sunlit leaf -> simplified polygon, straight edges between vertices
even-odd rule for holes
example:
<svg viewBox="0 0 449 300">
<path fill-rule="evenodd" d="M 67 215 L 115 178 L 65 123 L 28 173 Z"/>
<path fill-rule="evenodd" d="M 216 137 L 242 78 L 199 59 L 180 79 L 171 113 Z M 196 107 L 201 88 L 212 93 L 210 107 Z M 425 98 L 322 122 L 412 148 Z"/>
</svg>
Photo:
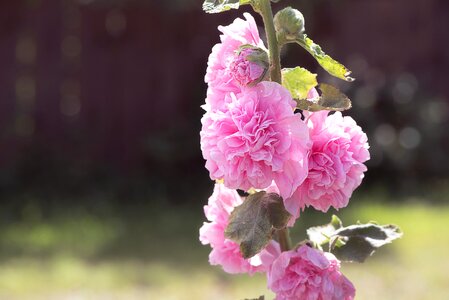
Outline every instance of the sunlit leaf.
<svg viewBox="0 0 449 300">
<path fill-rule="evenodd" d="M 297 103 L 297 108 L 304 110 L 311 111 L 329 110 L 332 111 L 342 111 L 350 109 L 352 106 L 350 99 L 336 88 L 328 84 L 322 83 L 318 85 L 318 89 L 321 93 L 321 95 L 314 99 L 295 99 Z"/>
<path fill-rule="evenodd" d="M 302 110 L 313 111 L 311 112 L 323 110 L 325 109 L 321 107 L 317 104 L 318 98 L 316 99 L 294 99 L 297 103 L 297 108 Z"/>
<path fill-rule="evenodd" d="M 354 262 L 363 262 L 376 251 L 375 250 L 403 236 L 398 226 L 392 225 L 379 225 L 372 223 L 368 224 L 359 224 L 341 228 L 333 233 L 330 243 L 330 251 L 338 258 L 343 261 Z"/>
<path fill-rule="evenodd" d="M 202 7 L 205 12 L 210 13 L 218 13 L 226 11 L 232 9 L 238 9 L 241 5 L 250 4 L 252 0 L 205 0 Z"/>
<path fill-rule="evenodd" d="M 351 72 L 343 65 L 337 61 L 332 58 L 323 51 L 319 45 L 315 43 L 305 34 L 299 38 L 295 41 L 310 53 L 325 70 L 331 75 L 344 80 L 350 82 L 354 81 L 354 78 L 350 77 Z"/>
<path fill-rule="evenodd" d="M 284 208 L 283 201 L 279 195 L 272 193 L 267 193 L 263 191 L 249 195 L 242 204 L 234 209 L 230 216 L 228 225 L 225 231 L 225 236 L 240 244 L 240 250 L 244 258 L 249 258 L 260 252 L 270 241 L 275 230 L 284 228 L 291 216 Z"/>
<path fill-rule="evenodd" d="M 321 94 L 317 104 L 327 110 L 338 111 L 342 111 L 350 109 L 352 106 L 350 99 L 344 94 L 332 85 L 321 83 L 318 87 L 319 91 L 321 91 Z"/>
<path fill-rule="evenodd" d="M 402 233 L 397 225 L 379 225 L 375 222 L 371 222 L 367 224 L 362 224 L 359 222 L 355 225 L 344 227 L 340 219 L 334 215 L 330 223 L 322 226 L 312 227 L 306 230 L 310 241 L 313 242 L 314 246 L 322 250 L 322 246 L 329 245 L 329 252 L 332 252 L 339 260 L 349 262 L 363 262 L 379 248 L 401 237 Z"/>
<path fill-rule="evenodd" d="M 316 86 L 318 84 L 316 78 L 317 75 L 312 73 L 306 69 L 299 67 L 289 68 L 282 69 L 282 83 L 284 87 L 288 89 L 294 99 L 306 99 L 308 94 L 309 90 Z"/>
<path fill-rule="evenodd" d="M 307 233 L 309 240 L 318 246 L 321 246 L 329 242 L 330 238 L 335 232 L 337 230 L 341 228 L 342 227 L 342 223 L 340 219 L 335 215 L 333 215 L 330 223 L 320 226 L 312 227 L 308 229 L 307 228 Z"/>
</svg>

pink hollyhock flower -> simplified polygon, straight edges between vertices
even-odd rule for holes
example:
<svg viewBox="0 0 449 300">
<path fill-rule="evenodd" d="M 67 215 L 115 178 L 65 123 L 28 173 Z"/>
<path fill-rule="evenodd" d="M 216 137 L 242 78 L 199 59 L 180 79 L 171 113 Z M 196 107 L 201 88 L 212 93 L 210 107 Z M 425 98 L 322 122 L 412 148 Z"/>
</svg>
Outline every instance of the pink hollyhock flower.
<svg viewBox="0 0 449 300">
<path fill-rule="evenodd" d="M 232 78 L 238 82 L 241 86 L 245 86 L 250 85 L 256 82 L 262 78 L 266 72 L 268 67 L 269 66 L 265 67 L 255 62 L 248 60 L 248 57 L 251 55 L 257 54 L 257 50 L 248 48 L 250 49 L 243 49 L 240 53 L 236 55 L 235 59 L 230 63 L 229 68 L 230 73 Z"/>
<path fill-rule="evenodd" d="M 221 43 L 216 44 L 212 49 L 212 52 L 209 57 L 205 80 L 209 87 L 207 94 L 206 103 L 210 105 L 212 109 L 222 109 L 225 99 L 225 94 L 230 92 L 239 93 L 242 85 L 244 86 L 260 77 L 264 71 L 255 63 L 248 62 L 245 58 L 249 53 L 244 51 L 242 56 L 237 52 L 242 45 L 249 45 L 263 49 L 266 49 L 261 39 L 254 18 L 248 13 L 244 13 L 245 21 L 239 18 L 235 19 L 233 23 L 227 26 L 219 26 L 218 29 L 223 33 L 220 37 Z"/>
<path fill-rule="evenodd" d="M 352 193 L 361 183 L 367 169 L 364 163 L 370 158 L 367 136 L 351 117 L 347 116 L 343 117 L 341 113 L 337 112 L 328 116 L 328 111 L 319 111 L 306 116 L 313 146 L 309 154 L 308 165 L 309 170 L 308 175 L 304 182 L 296 191 L 291 198 L 285 201 L 286 209 L 297 218 L 301 209 L 309 205 L 325 213 L 331 206 L 337 209 L 347 206 Z"/>
<path fill-rule="evenodd" d="M 307 154 L 310 148 L 310 144 L 307 125 L 301 120 L 300 115 L 295 115 L 293 111 L 295 104 L 287 90 L 279 84 L 272 82 L 262 82 L 253 87 L 247 87 L 238 94 L 230 93 L 226 110 L 207 111 L 202 119 L 201 146 L 203 156 L 206 160 L 206 167 L 209 171 L 212 179 L 224 179 L 224 183 L 228 188 L 247 190 L 252 187 L 258 189 L 268 188 L 274 179 L 282 197 L 289 198 L 307 176 Z"/>
<path fill-rule="evenodd" d="M 244 259 L 240 252 L 239 245 L 233 241 L 224 237 L 224 232 L 228 224 L 228 218 L 235 207 L 241 204 L 243 200 L 235 190 L 228 189 L 222 184 L 215 184 L 213 193 L 204 209 L 205 215 L 210 222 L 205 222 L 200 229 L 200 241 L 204 244 L 211 244 L 212 250 L 209 256 L 209 261 L 211 265 L 221 265 L 225 271 L 232 274 L 239 273 L 248 273 L 253 274 L 254 272 L 263 271 L 264 269 L 257 255 L 250 259 Z"/>
<path fill-rule="evenodd" d="M 320 96 L 318 92 L 315 88 L 311 88 L 308 92 L 307 97 L 308 100 L 313 100 L 319 98 Z"/>
<path fill-rule="evenodd" d="M 275 300 L 296 300 L 300 299 L 309 300 L 350 300 L 354 299 L 355 293 L 355 289 L 351 282 L 340 272 L 340 264 L 333 254 L 329 253 L 324 253 L 308 246 L 304 245 L 295 250 L 280 252 L 279 245 L 272 243 L 266 248 L 261 256 L 263 264 L 267 266 L 267 274 L 268 288 L 272 290 L 276 295 Z"/>
</svg>

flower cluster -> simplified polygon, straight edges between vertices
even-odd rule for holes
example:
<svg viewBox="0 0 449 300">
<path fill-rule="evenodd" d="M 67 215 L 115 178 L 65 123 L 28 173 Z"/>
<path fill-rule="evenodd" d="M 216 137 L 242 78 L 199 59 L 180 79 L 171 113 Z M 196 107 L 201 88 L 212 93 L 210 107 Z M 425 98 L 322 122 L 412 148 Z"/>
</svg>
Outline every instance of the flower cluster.
<svg viewBox="0 0 449 300">
<path fill-rule="evenodd" d="M 209 257 L 209 261 L 211 265 L 221 265 L 225 271 L 232 274 L 241 273 L 247 273 L 251 274 L 262 270 L 260 260 L 256 257 L 249 260 L 245 260 L 240 253 L 239 245 L 233 241 L 225 238 L 224 231 L 228 224 L 228 219 L 230 214 L 236 206 L 240 205 L 243 201 L 236 191 L 226 188 L 222 183 L 217 183 L 207 205 L 204 208 L 205 215 L 210 222 L 205 222 L 200 230 L 200 241 L 204 244 L 210 244 L 213 249 Z"/>
<path fill-rule="evenodd" d="M 242 87 L 259 79 L 265 72 L 257 63 L 248 61 L 245 59 L 253 50 L 249 48 L 240 52 L 240 47 L 250 46 L 264 50 L 266 49 L 260 37 L 254 18 L 250 14 L 244 13 L 246 20 L 238 18 L 228 26 L 219 26 L 218 29 L 223 33 L 220 36 L 221 43 L 216 44 L 213 48 L 208 60 L 208 65 L 205 78 L 208 88 L 206 102 L 206 106 L 213 110 L 218 109 L 226 109 L 225 104 L 228 103 L 230 93 L 237 93 L 241 92 Z"/>
<path fill-rule="evenodd" d="M 367 137 L 351 117 L 344 116 L 339 112 L 329 115 L 327 111 L 295 113 L 296 103 L 288 90 L 279 83 L 267 81 L 268 62 L 264 61 L 267 51 L 261 39 L 254 18 L 246 12 L 244 20 L 238 18 L 228 26 L 220 26 L 220 43 L 214 46 L 210 55 L 205 79 L 208 87 L 201 132 L 201 148 L 211 179 L 218 180 L 213 193 L 204 209 L 208 221 L 200 228 L 200 241 L 213 247 L 208 260 L 213 265 L 221 265 L 227 273 L 243 273 L 266 272 L 269 288 L 277 294 L 276 299 L 340 299 L 349 300 L 354 298 L 355 288 L 340 272 L 340 264 L 333 254 L 323 252 L 305 245 L 293 250 L 281 252 L 278 242 L 273 241 L 261 252 L 250 259 L 244 259 L 240 252 L 239 244 L 225 237 L 225 232 L 232 210 L 244 202 L 235 189 L 246 191 L 260 189 L 279 194 L 283 200 L 285 208 L 293 217 L 287 225 L 292 226 L 304 208 L 310 206 L 325 212 L 331 207 L 338 209 L 346 206 L 352 193 L 360 184 L 366 170 L 364 163 L 369 159 Z M 321 96 L 313 87 L 306 97 L 313 102 Z"/>
<path fill-rule="evenodd" d="M 279 244 L 275 241 L 271 241 L 269 245 L 259 254 L 249 259 L 244 259 L 240 252 L 238 244 L 224 237 L 225 228 L 228 224 L 229 216 L 236 206 L 240 205 L 243 201 L 236 191 L 226 188 L 222 183 L 216 183 L 213 193 L 204 209 L 206 217 L 211 222 L 205 222 L 200 230 L 200 241 L 204 244 L 210 244 L 213 249 L 209 256 L 210 265 L 221 265 L 225 271 L 232 274 L 245 273 L 266 272 L 267 276 L 268 287 L 277 295 L 276 300 L 314 299 L 349 300 L 354 298 L 355 290 L 352 284 L 340 271 L 340 263 L 333 254 L 321 252 L 306 245 L 302 246 L 295 250 L 281 252 Z"/>
<path fill-rule="evenodd" d="M 300 115 L 294 114 L 295 102 L 288 91 L 278 83 L 263 81 L 253 86 L 249 85 L 264 73 L 259 64 L 245 59 L 253 49 L 246 48 L 239 52 L 240 47 L 248 45 L 265 48 L 261 40 L 254 20 L 251 15 L 245 14 L 247 21 L 236 19 L 230 26 L 218 28 L 223 32 L 220 43 L 215 45 L 209 58 L 206 80 L 208 90 L 205 108 L 206 112 L 202 120 L 201 147 L 211 179 L 223 179 L 227 188 L 247 190 L 251 188 L 265 189 L 274 181 L 278 187 L 282 197 L 289 198 L 307 176 L 307 154 L 311 146 L 307 127 Z"/>
</svg>

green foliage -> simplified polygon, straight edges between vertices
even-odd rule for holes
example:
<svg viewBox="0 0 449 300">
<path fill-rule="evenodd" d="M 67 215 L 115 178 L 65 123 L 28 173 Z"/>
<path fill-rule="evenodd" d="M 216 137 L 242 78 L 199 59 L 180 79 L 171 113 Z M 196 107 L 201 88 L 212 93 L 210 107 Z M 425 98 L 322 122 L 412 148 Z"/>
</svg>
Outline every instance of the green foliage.
<svg viewBox="0 0 449 300">
<path fill-rule="evenodd" d="M 336 88 L 328 84 L 322 83 L 317 87 L 321 93 L 320 97 L 313 99 L 301 99 L 297 100 L 297 108 L 304 110 L 311 111 L 329 110 L 332 111 L 342 111 L 350 109 L 352 106 L 350 99 Z"/>
<path fill-rule="evenodd" d="M 331 75 L 344 80 L 350 82 L 354 81 L 354 78 L 350 77 L 351 72 L 343 65 L 337 61 L 332 58 L 323 51 L 319 45 L 315 43 L 305 34 L 297 38 L 296 42 L 300 45 L 311 54 L 324 69 Z"/>
<path fill-rule="evenodd" d="M 225 231 L 225 236 L 239 243 L 241 252 L 244 258 L 249 258 L 260 252 L 270 241 L 275 230 L 284 228 L 291 216 L 284 208 L 282 197 L 274 193 L 267 193 L 263 191 L 248 196 L 246 200 L 239 206 L 234 209 L 230 216 L 228 225 Z"/>
<path fill-rule="evenodd" d="M 321 92 L 321 95 L 318 101 L 318 105 L 322 107 L 323 109 L 337 111 L 342 111 L 350 109 L 352 105 L 350 99 L 344 94 L 338 90 L 338 89 L 331 85 L 323 83 L 321 83 L 318 88 Z"/>
<path fill-rule="evenodd" d="M 363 262 L 379 248 L 401 237 L 402 233 L 397 225 L 379 225 L 373 222 L 366 224 L 358 224 L 344 227 L 339 218 L 334 215 L 330 223 L 322 226 L 312 227 L 307 230 L 308 237 L 320 250 L 323 245 L 329 244 L 329 251 L 333 253 L 338 259 L 348 262 Z"/>
<path fill-rule="evenodd" d="M 244 299 L 247 300 L 265 300 L 265 298 L 263 295 L 258 298 L 248 299 Z"/>
<path fill-rule="evenodd" d="M 351 71 L 349 70 L 343 65 L 326 54 L 319 45 L 313 42 L 305 33 L 305 23 L 304 18 L 301 12 L 290 7 L 286 7 L 278 12 L 274 17 L 274 24 L 279 45 L 281 46 L 287 43 L 297 43 L 310 53 L 325 70 L 331 75 L 349 82 L 354 81 L 354 78 L 350 77 Z"/>
<path fill-rule="evenodd" d="M 343 261 L 354 262 L 364 262 L 366 258 L 372 255 L 375 251 L 377 249 L 384 245 L 392 242 L 392 241 L 401 237 L 402 233 L 397 225 L 379 225 L 372 223 L 364 224 L 353 225 L 337 230 L 331 239 L 330 244 L 330 251 L 336 255 L 336 257 Z"/>
<path fill-rule="evenodd" d="M 210 13 L 219 13 L 232 9 L 238 9 L 241 5 L 250 4 L 252 0 L 205 0 L 202 7 L 205 12 Z"/>
<path fill-rule="evenodd" d="M 333 215 L 330 223 L 325 225 L 307 228 L 307 234 L 309 238 L 309 240 L 313 242 L 316 246 L 322 250 L 321 246 L 329 242 L 330 238 L 334 233 L 337 230 L 343 226 L 341 220 L 335 215 Z"/>
<path fill-rule="evenodd" d="M 314 87 L 318 84 L 316 78 L 317 75 L 312 73 L 306 69 L 299 67 L 293 68 L 286 68 L 282 69 L 282 82 L 284 87 L 288 89 L 294 99 L 306 99 L 309 90 Z"/>
</svg>

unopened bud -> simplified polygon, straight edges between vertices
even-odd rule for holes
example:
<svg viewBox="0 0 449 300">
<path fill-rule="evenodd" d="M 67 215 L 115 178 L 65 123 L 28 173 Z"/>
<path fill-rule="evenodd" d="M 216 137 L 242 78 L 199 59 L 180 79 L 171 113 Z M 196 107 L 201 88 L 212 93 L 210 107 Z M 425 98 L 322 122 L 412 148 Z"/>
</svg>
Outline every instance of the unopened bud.
<svg viewBox="0 0 449 300">
<path fill-rule="evenodd" d="M 229 68 L 231 75 L 240 85 L 245 86 L 251 86 L 256 84 L 264 80 L 268 70 L 269 66 L 269 60 L 268 55 L 266 51 L 262 49 L 248 45 L 244 45 L 236 52 L 234 60 L 231 63 Z"/>
<path fill-rule="evenodd" d="M 305 29 L 304 24 L 304 18 L 301 12 L 297 10 L 290 7 L 287 7 L 277 13 L 274 18 L 274 23 L 278 38 L 282 42 L 293 41 L 297 39 L 304 33 Z"/>
</svg>

